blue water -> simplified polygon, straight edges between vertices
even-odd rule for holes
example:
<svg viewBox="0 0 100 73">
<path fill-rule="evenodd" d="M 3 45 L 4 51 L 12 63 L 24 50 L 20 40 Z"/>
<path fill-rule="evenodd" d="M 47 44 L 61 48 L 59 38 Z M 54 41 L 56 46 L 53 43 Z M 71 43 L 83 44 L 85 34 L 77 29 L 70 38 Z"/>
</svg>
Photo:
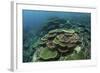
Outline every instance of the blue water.
<svg viewBox="0 0 100 73">
<path fill-rule="evenodd" d="M 83 23 L 87 24 L 90 23 L 90 19 L 89 21 L 91 14 L 90 13 L 86 13 L 72 12 L 62 12 L 50 11 L 46 11 L 32 10 L 23 10 L 23 22 L 24 30 L 28 30 L 33 29 L 33 31 L 36 31 L 42 27 L 40 26 L 43 26 L 46 21 L 51 17 L 57 17 L 66 19 L 73 20 L 77 22 Z"/>
</svg>

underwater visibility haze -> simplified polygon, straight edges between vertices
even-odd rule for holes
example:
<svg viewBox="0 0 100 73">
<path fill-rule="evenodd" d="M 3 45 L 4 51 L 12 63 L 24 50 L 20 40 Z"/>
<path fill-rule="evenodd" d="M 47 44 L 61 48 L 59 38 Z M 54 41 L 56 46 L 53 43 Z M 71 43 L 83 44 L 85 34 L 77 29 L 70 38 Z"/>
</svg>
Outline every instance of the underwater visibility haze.
<svg viewBox="0 0 100 73">
<path fill-rule="evenodd" d="M 34 10 L 24 10 L 22 11 L 23 25 L 23 52 L 22 54 L 23 58 L 23 62 L 25 63 L 32 62 L 36 62 L 53 61 L 62 61 L 79 60 L 84 60 L 91 59 L 91 13 L 73 12 L 68 12 L 52 11 Z"/>
</svg>

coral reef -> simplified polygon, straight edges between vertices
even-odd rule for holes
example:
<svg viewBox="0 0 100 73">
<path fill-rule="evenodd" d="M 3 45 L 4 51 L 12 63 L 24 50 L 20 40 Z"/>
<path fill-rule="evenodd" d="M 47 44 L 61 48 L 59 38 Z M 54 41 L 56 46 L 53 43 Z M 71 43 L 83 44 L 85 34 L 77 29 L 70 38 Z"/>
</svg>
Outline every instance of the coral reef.
<svg viewBox="0 0 100 73">
<path fill-rule="evenodd" d="M 81 24 L 77 22 L 72 20 L 64 19 L 56 17 L 52 18 L 51 18 L 47 21 L 46 22 L 44 26 L 44 23 L 40 30 L 39 29 L 35 35 L 34 33 L 34 37 L 32 32 L 32 36 L 31 43 L 29 39 L 30 37 L 29 33 L 27 36 L 29 36 L 26 40 L 26 37 L 24 43 L 23 47 L 24 45 L 23 54 L 23 62 L 32 62 L 49 61 L 58 61 L 71 60 L 75 60 L 90 59 L 91 57 L 91 34 L 90 29 L 91 31 L 90 22 L 86 23 L 80 22 L 84 24 Z M 80 21 L 82 21 L 81 19 Z"/>
<path fill-rule="evenodd" d="M 38 58 L 37 61 L 40 61 L 45 60 L 43 61 L 51 60 L 55 60 L 56 58 L 60 59 L 60 58 L 64 53 L 67 57 L 67 55 L 69 52 L 72 53 L 76 50 L 78 52 L 80 52 L 81 49 L 78 45 L 82 44 L 81 43 L 81 41 L 78 34 L 72 29 L 55 29 L 50 31 L 42 37 L 38 43 L 39 48 L 38 49 L 38 55 L 37 53 Z M 34 62 L 34 57 L 33 60 Z"/>
</svg>

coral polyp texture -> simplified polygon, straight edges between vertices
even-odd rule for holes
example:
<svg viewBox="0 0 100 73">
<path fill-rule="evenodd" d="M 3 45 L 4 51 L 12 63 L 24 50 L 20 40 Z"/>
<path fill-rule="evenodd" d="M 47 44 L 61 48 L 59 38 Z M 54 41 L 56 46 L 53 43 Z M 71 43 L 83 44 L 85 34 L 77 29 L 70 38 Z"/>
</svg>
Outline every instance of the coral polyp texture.
<svg viewBox="0 0 100 73">
<path fill-rule="evenodd" d="M 32 15 L 33 13 L 33 16 L 25 18 L 25 14 L 24 16 L 24 20 L 23 37 L 23 62 L 35 62 L 52 61 L 61 61 L 78 60 L 82 60 L 91 59 L 91 19 L 91 15 L 88 13 L 82 13 L 66 12 L 54 12 L 38 11 L 26 11 L 28 10 L 24 11 L 23 10 L 24 14 L 28 12 Z M 31 25 L 29 27 L 28 23 L 25 26 L 26 23 L 24 22 L 29 22 L 29 21 L 32 23 L 30 23 Z M 42 17 L 39 17 L 39 12 L 41 12 L 42 16 L 41 14 Z M 38 18 L 38 21 L 36 22 L 35 18 Z M 51 17 L 47 16 L 47 14 L 51 15 Z M 35 15 L 36 12 L 38 15 Z M 56 17 L 53 16 L 55 15 Z M 30 20 L 28 20 L 29 18 Z"/>
</svg>

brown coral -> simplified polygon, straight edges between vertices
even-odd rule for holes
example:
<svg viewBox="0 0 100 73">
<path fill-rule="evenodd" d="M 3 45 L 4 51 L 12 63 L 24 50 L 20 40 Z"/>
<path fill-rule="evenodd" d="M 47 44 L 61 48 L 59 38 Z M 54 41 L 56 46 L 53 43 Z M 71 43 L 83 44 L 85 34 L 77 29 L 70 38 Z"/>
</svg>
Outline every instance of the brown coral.
<svg viewBox="0 0 100 73">
<path fill-rule="evenodd" d="M 55 29 L 55 30 L 48 31 L 50 32 L 44 36 L 46 37 L 44 38 L 46 42 L 47 47 L 52 48 L 56 48 L 57 46 L 55 45 L 57 45 L 61 46 L 61 50 L 66 50 L 65 49 L 66 47 L 67 51 L 69 48 L 73 48 L 76 47 L 78 42 L 79 42 L 79 38 L 78 34 L 75 33 L 75 31 L 70 29 L 70 30 L 59 29 Z M 51 38 L 51 39 L 50 40 L 50 38 Z M 64 49 L 63 49 L 63 48 L 64 48 Z"/>
<path fill-rule="evenodd" d="M 56 53 L 58 52 L 54 53 L 56 52 L 53 52 L 54 51 L 52 50 L 57 51 L 60 53 L 66 53 L 71 50 L 71 51 L 77 46 L 79 41 L 80 41 L 79 38 L 78 34 L 76 34 L 74 30 L 70 30 L 66 29 L 68 30 L 62 29 L 54 29 L 56 30 L 52 30 L 47 33 L 49 34 L 47 34 L 43 37 L 42 37 L 40 41 L 41 41 L 40 44 L 41 44 L 40 47 L 42 47 L 46 49 L 48 49 L 48 50 L 51 54 L 52 52 L 55 54 L 58 54 Z M 46 60 L 52 59 L 50 57 L 49 59 L 50 55 L 49 53 L 49 56 L 46 56 L 46 58 L 44 58 L 44 54 L 47 50 L 44 50 L 40 49 L 42 50 L 42 54 L 43 54 L 41 58 L 47 59 Z M 56 58 L 56 55 L 52 57 L 52 58 Z M 46 46 L 43 46 L 44 45 Z"/>
</svg>

